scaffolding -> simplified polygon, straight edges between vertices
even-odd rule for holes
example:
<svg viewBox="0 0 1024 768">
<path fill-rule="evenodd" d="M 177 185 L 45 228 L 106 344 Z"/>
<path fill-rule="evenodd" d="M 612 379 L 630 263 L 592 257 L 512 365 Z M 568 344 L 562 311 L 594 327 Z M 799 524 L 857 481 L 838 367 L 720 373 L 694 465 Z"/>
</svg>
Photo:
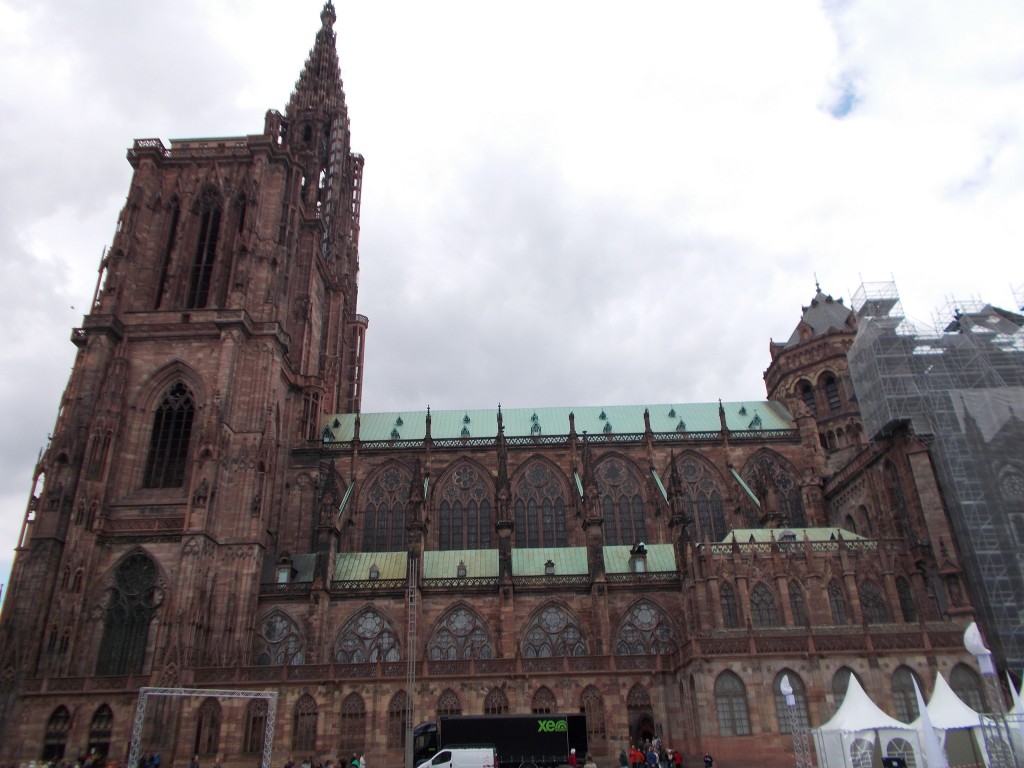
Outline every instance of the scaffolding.
<svg viewBox="0 0 1024 768">
<path fill-rule="evenodd" d="M 866 433 L 876 439 L 904 425 L 930 441 L 935 466 L 976 599 L 1000 660 L 1018 668 L 1024 661 L 1024 515 L 1024 316 L 976 300 L 950 301 L 938 311 L 932 328 L 919 328 L 905 319 L 895 283 L 864 283 L 854 296 L 853 307 L 858 319 L 858 333 L 847 357 Z"/>
</svg>

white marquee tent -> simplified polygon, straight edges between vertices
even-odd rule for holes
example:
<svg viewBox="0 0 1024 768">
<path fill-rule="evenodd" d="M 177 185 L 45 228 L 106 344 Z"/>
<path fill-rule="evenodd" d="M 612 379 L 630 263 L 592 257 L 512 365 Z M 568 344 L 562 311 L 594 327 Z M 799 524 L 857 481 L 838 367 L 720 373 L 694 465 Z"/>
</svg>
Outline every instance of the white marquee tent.
<svg viewBox="0 0 1024 768">
<path fill-rule="evenodd" d="M 905 757 L 909 768 L 922 767 L 919 733 L 915 726 L 904 723 L 888 715 L 871 700 L 855 677 L 851 675 L 847 692 L 842 704 L 831 719 L 813 731 L 819 766 L 823 768 L 881 768 L 881 757 Z"/>
<path fill-rule="evenodd" d="M 993 724 L 961 700 L 948 684 L 941 673 L 937 673 L 932 695 L 927 705 L 927 713 L 930 724 L 939 735 L 950 765 L 990 764 L 987 754 L 984 728 L 989 727 Z M 920 716 L 912 725 L 921 731 L 927 725 Z"/>
</svg>

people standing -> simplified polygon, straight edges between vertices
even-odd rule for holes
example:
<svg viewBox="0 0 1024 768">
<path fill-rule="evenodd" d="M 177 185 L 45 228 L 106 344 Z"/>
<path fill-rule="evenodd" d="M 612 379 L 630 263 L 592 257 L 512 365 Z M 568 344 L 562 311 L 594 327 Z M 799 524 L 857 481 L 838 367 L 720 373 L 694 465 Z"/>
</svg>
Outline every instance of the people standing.
<svg viewBox="0 0 1024 768">
<path fill-rule="evenodd" d="M 714 762 L 713 758 L 709 753 L 705 753 L 703 759 L 705 768 L 713 768 L 713 762 Z"/>
<path fill-rule="evenodd" d="M 587 753 L 584 765 L 584 768 L 598 768 L 591 754 Z"/>
<path fill-rule="evenodd" d="M 359 753 L 358 768 L 367 768 L 366 761 L 365 752 Z"/>
</svg>

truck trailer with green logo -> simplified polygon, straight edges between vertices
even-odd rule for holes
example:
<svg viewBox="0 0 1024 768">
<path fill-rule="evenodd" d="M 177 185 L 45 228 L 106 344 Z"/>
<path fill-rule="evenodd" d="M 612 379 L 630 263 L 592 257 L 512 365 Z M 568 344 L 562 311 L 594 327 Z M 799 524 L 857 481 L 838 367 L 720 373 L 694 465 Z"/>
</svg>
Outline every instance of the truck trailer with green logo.
<svg viewBox="0 0 1024 768">
<path fill-rule="evenodd" d="M 567 765 L 570 750 L 575 749 L 579 763 L 583 763 L 588 747 L 585 714 L 536 714 L 526 715 L 504 714 L 496 715 L 442 716 L 439 723 L 431 722 L 422 723 L 414 728 L 414 765 L 418 766 L 430 758 L 440 749 L 458 747 L 494 747 L 501 768 L 555 768 Z"/>
</svg>

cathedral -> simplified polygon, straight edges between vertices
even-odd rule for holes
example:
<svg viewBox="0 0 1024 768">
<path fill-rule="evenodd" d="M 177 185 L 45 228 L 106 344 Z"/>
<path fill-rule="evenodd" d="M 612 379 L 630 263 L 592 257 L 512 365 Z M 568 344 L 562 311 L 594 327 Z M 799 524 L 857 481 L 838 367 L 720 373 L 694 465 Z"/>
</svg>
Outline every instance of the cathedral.
<svg viewBox="0 0 1024 768">
<path fill-rule="evenodd" d="M 327 0 L 313 46 L 283 112 L 269 110 L 260 133 L 216 139 L 136 139 L 127 154 L 134 173 L 90 310 L 70 337 L 78 350 L 51 439 L 37 466 L 0 627 L 0 761 L 73 760 L 91 753 L 124 762 L 133 738 L 140 688 L 192 690 L 189 696 L 151 696 L 138 724 L 138 749 L 181 767 L 193 756 L 228 767 L 258 764 L 270 729 L 274 763 L 366 753 L 372 765 L 403 765 L 413 725 L 451 714 L 582 713 L 597 764 L 611 766 L 628 743 L 659 738 L 693 765 L 708 751 L 722 768 L 792 765 L 792 732 L 830 719 L 853 676 L 889 713 L 907 722 L 917 717 L 915 681 L 927 697 L 939 672 L 967 703 L 984 710 L 985 689 L 961 637 L 976 612 L 927 444 L 906 424 L 867 435 L 847 364 L 859 316 L 819 288 L 787 341 L 771 344 L 764 401 L 362 413 L 362 374 L 368 322 L 357 307 L 362 157 L 353 151 L 333 27 L 337 12 Z M 882 748 L 898 757 L 908 746 L 897 738 Z M 780 685 L 787 676 L 797 703 L 789 706 Z"/>
</svg>

